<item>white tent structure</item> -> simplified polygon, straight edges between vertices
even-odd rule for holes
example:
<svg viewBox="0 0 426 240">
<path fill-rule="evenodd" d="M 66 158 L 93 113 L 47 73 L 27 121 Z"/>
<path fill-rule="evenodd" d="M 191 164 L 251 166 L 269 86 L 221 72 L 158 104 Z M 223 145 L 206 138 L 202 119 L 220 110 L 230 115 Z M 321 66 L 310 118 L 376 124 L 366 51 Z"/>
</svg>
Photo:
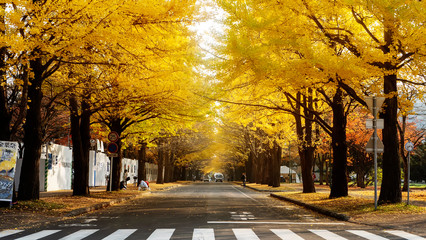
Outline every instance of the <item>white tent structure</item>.
<svg viewBox="0 0 426 240">
<path fill-rule="evenodd" d="M 289 176 L 291 175 L 292 182 L 299 183 L 301 183 L 300 179 L 298 175 L 295 171 L 291 169 L 286 166 L 281 166 L 280 169 L 280 176 L 288 180 L 289 182 Z"/>
</svg>

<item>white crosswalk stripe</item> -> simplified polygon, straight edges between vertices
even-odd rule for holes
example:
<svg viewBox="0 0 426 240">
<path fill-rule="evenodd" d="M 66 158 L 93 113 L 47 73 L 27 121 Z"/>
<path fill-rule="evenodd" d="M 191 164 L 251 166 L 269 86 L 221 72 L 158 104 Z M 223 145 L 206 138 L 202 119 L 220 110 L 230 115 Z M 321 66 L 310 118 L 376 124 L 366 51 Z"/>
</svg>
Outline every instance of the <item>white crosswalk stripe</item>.
<svg viewBox="0 0 426 240">
<path fill-rule="evenodd" d="M 120 229 L 116 231 L 108 236 L 102 239 L 105 240 L 123 240 L 125 239 L 137 230 L 138 229 Z"/>
<path fill-rule="evenodd" d="M 334 233 L 327 230 L 314 230 L 312 229 L 308 231 L 310 231 L 315 234 L 327 240 L 346 240 L 346 238 L 340 236 Z"/>
<path fill-rule="evenodd" d="M 257 236 L 252 229 L 240 228 L 238 229 L 232 229 L 236 238 L 239 240 L 260 240 Z"/>
<path fill-rule="evenodd" d="M 193 236 L 192 240 L 215 240 L 214 234 L 214 230 L 210 228 L 208 229 L 194 229 Z"/>
<path fill-rule="evenodd" d="M 387 230 L 389 231 L 385 231 L 385 232 L 401 237 L 405 239 L 412 240 L 425 240 L 425 238 L 412 234 L 402 231 L 396 230 Z"/>
<path fill-rule="evenodd" d="M 373 234 L 366 231 L 360 230 L 346 230 L 349 232 L 356 235 L 360 236 L 369 240 L 387 240 L 389 239 Z"/>
<path fill-rule="evenodd" d="M 83 230 L 80 230 L 76 232 L 65 237 L 58 239 L 61 240 L 79 240 L 84 238 L 98 231 L 98 229 L 87 229 Z"/>
<path fill-rule="evenodd" d="M 41 238 L 46 237 L 55 233 L 59 232 L 61 230 L 45 230 L 32 234 L 26 236 L 14 240 L 36 240 Z"/>
<path fill-rule="evenodd" d="M 147 240 L 169 240 L 173 234 L 175 230 L 176 229 L 156 229 L 149 237 Z"/>
<path fill-rule="evenodd" d="M 303 240 L 303 238 L 302 238 L 290 230 L 288 229 L 271 229 L 272 232 L 283 240 L 291 239 L 292 240 Z"/>
<path fill-rule="evenodd" d="M 22 230 L 5 230 L 1 232 L 0 233 L 0 238 L 15 234 L 24 231 Z"/>
<path fill-rule="evenodd" d="M 351 239 L 356 236 L 369 240 L 387 240 L 386 236 L 392 235 L 394 240 L 396 235 L 397 239 L 419 240 L 426 240 L 421 236 L 398 230 L 378 231 L 374 231 L 374 233 L 362 230 L 346 230 L 345 237 L 338 235 L 341 234 L 341 229 L 337 234 L 329 230 L 321 229 L 309 229 L 309 231 L 317 236 L 315 239 L 321 238 L 328 240 L 340 240 Z M 0 239 L 7 237 L 11 237 L 15 234 L 20 238 L 13 238 L 16 240 L 34 240 L 49 237 L 56 237 L 55 233 L 62 234 L 63 238 L 54 238 L 61 240 L 79 240 L 84 239 L 90 236 L 96 237 L 95 236 L 101 229 L 80 229 L 66 236 L 59 230 L 44 230 L 24 236 L 20 234 L 25 234 L 24 230 L 8 230 L 0 231 Z M 215 229 L 211 228 L 195 228 L 193 231 L 192 240 L 215 240 L 215 237 L 222 239 L 224 237 L 219 235 L 215 236 Z M 127 239 L 130 235 L 135 234 L 132 238 L 137 237 L 137 231 L 145 232 L 144 230 L 134 229 L 118 229 L 102 239 L 105 240 L 122 240 Z M 255 231 L 257 231 L 250 228 L 233 228 L 232 231 L 237 240 L 260 240 Z M 270 229 L 270 231 L 282 240 L 304 240 L 305 231 L 302 238 L 297 231 L 295 232 L 289 229 Z M 172 228 L 166 228 L 162 229 L 157 229 L 150 234 L 147 240 L 170 240 L 175 232 L 176 229 Z M 379 235 L 387 235 L 384 237 Z"/>
</svg>

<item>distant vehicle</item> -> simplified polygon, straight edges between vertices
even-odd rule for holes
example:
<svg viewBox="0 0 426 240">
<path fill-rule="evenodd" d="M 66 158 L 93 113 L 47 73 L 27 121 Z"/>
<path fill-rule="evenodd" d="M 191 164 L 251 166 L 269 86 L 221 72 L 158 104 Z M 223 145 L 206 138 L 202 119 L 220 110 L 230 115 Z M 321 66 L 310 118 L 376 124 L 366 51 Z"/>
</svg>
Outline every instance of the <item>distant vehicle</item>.
<svg viewBox="0 0 426 240">
<path fill-rule="evenodd" d="M 208 175 L 204 175 L 203 180 L 203 182 L 210 182 L 211 180 L 210 176 Z"/>
<path fill-rule="evenodd" d="M 221 173 L 216 173 L 214 174 L 215 182 L 223 182 L 224 178 L 223 174 Z"/>
</svg>

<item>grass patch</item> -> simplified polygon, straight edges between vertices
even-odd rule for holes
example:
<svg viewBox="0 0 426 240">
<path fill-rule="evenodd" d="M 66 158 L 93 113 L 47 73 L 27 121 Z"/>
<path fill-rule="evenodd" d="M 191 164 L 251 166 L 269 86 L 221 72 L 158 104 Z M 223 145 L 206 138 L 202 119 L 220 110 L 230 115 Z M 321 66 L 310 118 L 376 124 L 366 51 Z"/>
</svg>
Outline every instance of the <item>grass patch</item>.
<svg viewBox="0 0 426 240">
<path fill-rule="evenodd" d="M 426 189 L 426 184 L 422 183 L 410 183 L 410 188 L 422 189 Z"/>
<path fill-rule="evenodd" d="M 400 213 L 404 214 L 405 213 L 425 213 L 425 208 L 423 207 L 416 206 L 412 205 L 408 205 L 405 203 L 397 203 L 395 204 L 389 204 L 379 205 L 377 209 L 380 211 L 382 211 L 384 213 Z"/>
</svg>

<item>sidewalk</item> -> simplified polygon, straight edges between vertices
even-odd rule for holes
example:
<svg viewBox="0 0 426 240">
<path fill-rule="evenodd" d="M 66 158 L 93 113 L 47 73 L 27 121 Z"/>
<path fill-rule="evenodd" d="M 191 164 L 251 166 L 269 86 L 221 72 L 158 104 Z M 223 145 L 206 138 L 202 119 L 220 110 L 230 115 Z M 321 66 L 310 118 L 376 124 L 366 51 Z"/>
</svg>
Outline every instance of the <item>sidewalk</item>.
<svg viewBox="0 0 426 240">
<path fill-rule="evenodd" d="M 263 192 L 270 192 L 270 196 L 275 198 L 293 203 L 322 214 L 336 219 L 364 225 L 377 226 L 390 229 L 395 229 L 424 234 L 426 233 L 426 189 L 416 190 L 410 191 L 410 206 L 406 205 L 407 192 L 403 193 L 403 203 L 383 206 L 379 206 L 377 210 L 374 210 L 374 191 L 371 187 L 366 189 L 356 188 L 349 188 L 349 197 L 333 199 L 327 199 L 330 191 L 329 186 L 323 185 L 315 185 L 316 193 L 302 194 L 302 184 L 283 184 L 278 188 L 272 188 L 264 185 L 252 184 L 247 184 L 247 188 Z M 240 185 L 240 182 L 235 182 Z"/>
<path fill-rule="evenodd" d="M 184 182 L 160 184 L 150 183 L 151 191 L 138 191 L 136 186 L 132 184 L 128 184 L 128 189 L 119 191 L 107 192 L 105 187 L 94 187 L 90 188 L 90 196 L 72 196 L 72 190 L 65 190 L 45 192 L 40 192 L 40 200 L 32 202 L 28 201 L 20 202 L 12 208 L 0 208 L 0 230 L 11 229 L 24 229 L 41 225 L 47 222 L 54 222 L 70 218 L 95 210 L 103 208 L 129 200 L 141 197 L 148 197 L 153 192 L 166 190 L 180 186 L 188 183 Z"/>
</svg>

